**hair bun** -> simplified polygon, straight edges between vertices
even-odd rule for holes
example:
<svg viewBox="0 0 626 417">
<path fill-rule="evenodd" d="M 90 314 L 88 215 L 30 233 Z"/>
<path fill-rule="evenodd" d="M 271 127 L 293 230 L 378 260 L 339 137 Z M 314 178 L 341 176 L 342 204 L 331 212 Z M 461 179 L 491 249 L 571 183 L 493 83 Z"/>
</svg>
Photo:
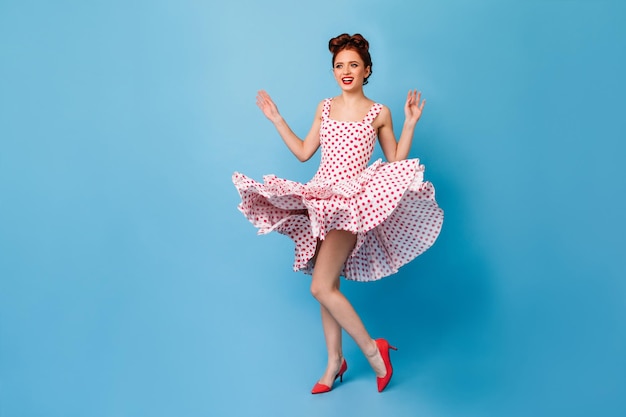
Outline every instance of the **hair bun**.
<svg viewBox="0 0 626 417">
<path fill-rule="evenodd" d="M 333 38 L 329 42 L 329 49 L 331 53 L 335 54 L 341 50 L 347 47 L 351 46 L 358 49 L 363 50 L 369 50 L 369 44 L 363 36 L 359 34 L 351 35 L 345 33 Z"/>
<path fill-rule="evenodd" d="M 360 34 L 356 34 L 351 37 L 350 42 L 352 44 L 356 47 L 360 49 L 364 49 L 367 50 L 369 49 L 369 45 L 368 41 Z"/>
</svg>

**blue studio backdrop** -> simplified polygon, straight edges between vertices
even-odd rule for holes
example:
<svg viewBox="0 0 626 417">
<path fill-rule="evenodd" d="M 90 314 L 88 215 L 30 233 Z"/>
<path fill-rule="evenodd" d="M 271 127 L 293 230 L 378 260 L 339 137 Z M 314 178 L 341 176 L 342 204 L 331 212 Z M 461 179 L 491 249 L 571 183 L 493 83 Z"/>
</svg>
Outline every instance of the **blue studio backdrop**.
<svg viewBox="0 0 626 417">
<path fill-rule="evenodd" d="M 626 416 L 626 258 L 625 137 L 626 7 L 622 1 L 400 1 L 347 0 L 300 3 L 285 1 L 0 1 L 0 417 L 219 416 L 593 416 Z M 351 365 L 345 379 L 329 394 L 314 397 L 308 392 L 324 370 L 326 359 L 317 303 L 309 295 L 309 277 L 292 272 L 293 244 L 282 235 L 259 236 L 236 208 L 239 198 L 230 180 L 235 170 L 260 180 L 264 173 L 306 182 L 316 171 L 319 155 L 304 165 L 295 160 L 255 104 L 256 90 L 267 89 L 296 133 L 307 134 L 318 101 L 339 93 L 332 76 L 327 40 L 343 32 L 363 34 L 370 41 L 374 70 L 365 94 L 391 108 L 397 130 L 403 124 L 403 101 L 409 88 L 420 89 L 427 101 L 410 156 L 420 158 L 446 216 L 441 236 L 433 247 L 394 276 L 370 284 L 343 282 L 342 287 L 374 337 L 385 337 L 401 349 L 393 354 L 395 376 L 385 393 L 377 394 L 374 375 L 352 341 L 345 337 L 345 353 Z"/>
</svg>

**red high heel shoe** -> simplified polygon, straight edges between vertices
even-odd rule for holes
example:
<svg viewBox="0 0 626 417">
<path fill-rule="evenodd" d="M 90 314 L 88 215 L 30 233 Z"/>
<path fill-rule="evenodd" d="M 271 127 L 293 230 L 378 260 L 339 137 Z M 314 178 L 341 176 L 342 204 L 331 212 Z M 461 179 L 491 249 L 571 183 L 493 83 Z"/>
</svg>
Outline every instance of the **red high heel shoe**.
<svg viewBox="0 0 626 417">
<path fill-rule="evenodd" d="M 386 375 L 383 377 L 377 377 L 378 392 L 382 392 L 386 387 L 390 381 L 393 374 L 393 370 L 390 359 L 389 350 L 392 349 L 397 351 L 396 347 L 390 345 L 387 340 L 380 338 L 382 339 L 376 339 L 376 343 L 386 368 Z"/>
<path fill-rule="evenodd" d="M 324 384 L 320 384 L 320 382 L 316 383 L 311 392 L 313 394 L 319 394 L 331 391 L 333 387 L 330 387 Z M 334 380 L 335 380 L 340 377 L 340 381 L 341 383 L 343 379 L 343 375 L 347 370 L 347 362 L 343 358 L 342 363 L 339 371 L 336 375 Z"/>
</svg>

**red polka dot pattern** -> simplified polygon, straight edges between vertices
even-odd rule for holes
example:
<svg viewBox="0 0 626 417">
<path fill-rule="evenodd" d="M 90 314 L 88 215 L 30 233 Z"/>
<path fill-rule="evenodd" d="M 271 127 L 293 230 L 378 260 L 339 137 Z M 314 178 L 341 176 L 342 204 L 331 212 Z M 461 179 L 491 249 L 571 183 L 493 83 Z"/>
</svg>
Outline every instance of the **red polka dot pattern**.
<svg viewBox="0 0 626 417">
<path fill-rule="evenodd" d="M 234 172 L 233 181 L 243 201 L 237 207 L 263 235 L 274 230 L 290 237 L 295 243 L 294 270 L 312 274 L 313 259 L 318 239 L 324 239 L 329 231 L 335 229 L 351 231 L 357 235 L 357 243 L 345 263 L 342 274 L 347 280 L 372 281 L 390 275 L 432 246 L 439 234 L 443 223 L 443 212 L 435 202 L 435 191 L 432 183 L 423 181 L 424 167 L 417 158 L 388 163 L 377 160 L 368 167 L 376 139 L 376 132 L 371 124 L 383 106 L 374 104 L 362 122 L 341 122 L 329 118 L 332 99 L 326 99 L 324 103 L 320 137 L 322 153 L 320 167 L 312 179 L 304 184 L 268 175 L 259 183 L 240 173 Z"/>
</svg>

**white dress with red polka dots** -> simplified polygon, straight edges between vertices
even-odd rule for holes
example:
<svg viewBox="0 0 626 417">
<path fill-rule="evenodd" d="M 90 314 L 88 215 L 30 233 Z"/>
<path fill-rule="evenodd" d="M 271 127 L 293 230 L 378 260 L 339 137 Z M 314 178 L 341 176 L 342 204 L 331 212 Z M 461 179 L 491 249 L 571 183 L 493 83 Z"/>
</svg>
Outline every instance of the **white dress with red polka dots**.
<svg viewBox="0 0 626 417">
<path fill-rule="evenodd" d="M 435 201 L 433 184 L 423 180 L 424 167 L 417 158 L 388 163 L 378 160 L 367 166 L 373 152 L 377 133 L 371 124 L 383 106 L 375 103 L 362 122 L 343 122 L 329 119 L 331 99 L 325 99 L 323 107 L 320 138 L 322 152 L 320 167 L 312 179 L 304 184 L 268 175 L 261 184 L 240 173 L 235 172 L 232 179 L 243 200 L 237 208 L 259 229 L 259 235 L 275 231 L 289 236 L 295 243 L 294 271 L 313 272 L 313 258 L 318 240 L 323 240 L 330 229 L 348 230 L 357 235 L 357 243 L 345 263 L 342 274 L 346 279 L 361 281 L 373 281 L 397 272 L 398 268 L 420 255 L 434 243 L 442 227 L 443 213 Z"/>
</svg>

